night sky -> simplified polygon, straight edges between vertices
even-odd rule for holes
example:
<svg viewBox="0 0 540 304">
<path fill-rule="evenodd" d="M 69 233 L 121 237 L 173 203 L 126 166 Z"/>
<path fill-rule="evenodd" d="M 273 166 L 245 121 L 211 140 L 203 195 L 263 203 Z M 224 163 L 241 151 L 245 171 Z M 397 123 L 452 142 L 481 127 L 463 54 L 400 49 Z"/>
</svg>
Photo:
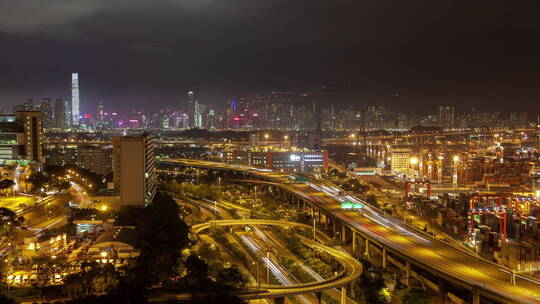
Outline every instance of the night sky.
<svg viewBox="0 0 540 304">
<path fill-rule="evenodd" d="M 355 88 L 334 103 L 360 106 L 381 103 L 403 110 L 426 112 L 441 104 L 450 104 L 467 111 L 473 104 L 482 110 L 528 111 L 533 118 L 540 109 L 540 5 L 538 0 L 505 1 L 501 0 L 260 0 L 46 0 L 0 0 L 0 102 L 7 110 L 28 98 L 70 97 L 70 72 L 79 72 L 83 112 L 93 112 L 100 99 L 110 109 L 119 110 L 136 107 L 150 110 L 159 105 L 178 105 L 185 101 L 185 91 L 195 90 L 203 103 L 220 104 L 229 96 L 265 91 L 317 88 L 332 81 L 352 83 Z M 399 90 L 399 97 L 388 99 L 388 94 Z"/>
</svg>

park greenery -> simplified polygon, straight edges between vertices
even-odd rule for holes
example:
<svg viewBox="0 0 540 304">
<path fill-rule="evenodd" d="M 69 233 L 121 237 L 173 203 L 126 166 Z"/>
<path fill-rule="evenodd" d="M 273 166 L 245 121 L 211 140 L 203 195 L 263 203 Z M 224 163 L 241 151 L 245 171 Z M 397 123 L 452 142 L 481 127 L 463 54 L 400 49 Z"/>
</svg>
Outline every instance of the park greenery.
<svg viewBox="0 0 540 304">
<path fill-rule="evenodd" d="M 383 269 L 374 265 L 367 259 L 362 256 L 356 257 L 363 263 L 363 270 L 361 275 L 353 285 L 354 295 L 355 299 L 366 304 L 386 304 L 390 302 L 384 293 L 384 288 L 387 288 L 383 274 Z"/>
<path fill-rule="evenodd" d="M 0 192 L 3 192 L 4 195 L 7 196 L 9 192 L 10 189 L 13 189 L 13 187 L 15 184 L 15 182 L 13 180 L 6 178 L 0 181 Z"/>
<path fill-rule="evenodd" d="M 328 279 L 334 276 L 334 273 L 342 270 L 342 265 L 331 256 L 322 252 L 318 252 L 307 246 L 300 240 L 293 229 L 285 229 L 275 226 L 270 228 L 273 234 L 284 243 L 287 249 L 293 254 L 301 259 L 307 267 L 311 269 L 325 279 Z"/>
<path fill-rule="evenodd" d="M 22 226 L 25 220 L 23 216 L 20 216 L 11 210 L 0 206 L 0 237 L 6 238 L 12 235 L 14 231 Z"/>
</svg>

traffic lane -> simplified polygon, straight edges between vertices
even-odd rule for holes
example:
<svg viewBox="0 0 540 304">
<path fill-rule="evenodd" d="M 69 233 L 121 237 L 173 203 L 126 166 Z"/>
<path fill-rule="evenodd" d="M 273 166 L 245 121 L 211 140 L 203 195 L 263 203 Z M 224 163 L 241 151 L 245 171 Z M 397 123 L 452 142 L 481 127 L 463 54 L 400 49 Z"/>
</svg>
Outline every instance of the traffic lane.
<svg viewBox="0 0 540 304">
<path fill-rule="evenodd" d="M 428 264 L 422 261 L 427 266 L 438 269 L 438 265 L 445 264 L 445 268 L 445 272 L 451 273 L 456 278 L 460 279 L 468 284 L 483 287 L 482 283 L 479 284 L 478 274 L 486 273 L 491 274 L 498 272 L 501 268 L 483 261 L 481 266 L 482 272 L 478 271 L 476 267 L 476 260 L 473 269 L 470 255 L 462 252 L 453 251 L 450 245 L 440 246 L 435 245 L 438 250 L 445 249 L 438 255 L 450 261 L 430 261 L 428 258 L 422 257 L 423 260 L 428 260 Z M 489 278 L 488 283 L 494 286 L 487 286 L 489 290 L 494 290 L 501 295 L 509 297 L 518 301 L 525 301 L 529 303 L 534 303 L 539 302 L 538 291 L 538 284 L 525 281 L 518 277 L 518 284 L 525 284 L 524 288 L 517 286 L 513 286 L 508 283 L 509 278 L 502 278 L 500 274 Z M 319 203 L 326 207 L 334 205 L 331 209 L 337 209 L 336 216 L 341 217 L 344 222 L 353 221 L 352 225 L 357 229 L 362 229 L 358 223 L 354 223 L 355 218 L 344 217 L 340 212 L 335 200 L 330 197 L 323 198 L 315 197 L 314 202 Z M 401 244 L 403 243 L 388 240 L 379 236 L 379 241 L 396 250 L 402 250 L 408 253 L 410 259 L 418 256 L 418 252 L 411 253 L 409 249 L 414 244 Z M 248 170 L 249 172 L 269 179 L 278 182 L 282 182 L 286 180 L 285 176 L 275 174 L 271 175 L 259 170 Z M 217 165 L 221 168 L 238 170 L 239 169 L 222 163 Z M 375 238 L 376 234 L 370 229 L 359 230 Z M 425 244 L 420 244 L 424 253 L 430 252 L 430 248 L 426 248 Z M 204 162 L 192 162 L 200 166 L 205 166 Z M 468 273 L 472 269 L 474 274 Z M 446 253 L 448 249 L 452 253 Z M 456 264 L 455 259 L 459 260 Z M 303 190 L 299 189 L 300 193 Z M 418 238 L 411 238 L 415 240 Z M 376 222 L 373 222 L 376 226 Z"/>
<path fill-rule="evenodd" d="M 479 259 L 441 242 L 432 241 L 419 236 L 397 220 L 387 223 L 381 222 L 380 214 L 371 211 L 371 219 L 366 214 L 361 215 L 354 211 L 343 211 L 337 201 L 329 197 L 324 197 L 323 193 L 317 190 L 311 193 L 319 203 L 332 210 L 334 214 L 357 229 L 386 245 L 391 248 L 398 249 L 399 253 L 404 253 L 410 257 L 417 257 L 422 259 L 421 263 L 434 269 L 449 273 L 467 283 L 497 293 L 508 293 L 515 296 L 510 296 L 519 301 L 525 300 L 534 303 L 540 302 L 539 284 L 519 278 L 516 286 L 510 285 L 510 274 L 504 272 L 505 269 Z M 405 237 L 399 234 L 403 232 L 415 237 Z M 373 218 L 379 216 L 379 221 Z"/>
<path fill-rule="evenodd" d="M 70 192 L 74 193 L 76 198 L 75 200 L 76 200 L 79 206 L 79 208 L 86 208 L 90 207 L 92 203 L 86 190 L 78 184 L 73 182 L 70 182 L 71 186 L 70 188 Z"/>
<path fill-rule="evenodd" d="M 255 227 L 255 232 L 259 238 L 272 248 L 276 248 L 285 255 L 293 259 L 295 263 L 299 265 L 302 269 L 314 279 L 314 281 L 321 282 L 326 280 L 310 268 L 306 266 L 302 260 L 290 252 L 286 245 L 282 243 L 282 241 L 276 238 L 272 232 L 268 229 L 261 227 L 262 228 Z M 341 291 L 335 288 L 324 291 L 335 300 L 340 302 L 341 296 Z M 347 298 L 347 303 L 355 304 L 357 303 L 348 297 Z"/>
<path fill-rule="evenodd" d="M 360 216 L 353 211 L 348 212 L 344 212 L 338 215 L 343 221 L 351 221 L 354 227 L 382 243 L 405 255 L 416 259 L 423 264 L 429 266 L 434 269 L 460 279 L 468 284 L 489 290 L 496 293 L 506 293 L 516 300 L 521 301 L 526 300 L 530 303 L 537 303 L 540 301 L 539 284 L 527 281 L 518 277 L 516 286 L 510 285 L 510 274 L 504 272 L 502 268 L 497 267 L 480 259 L 476 259 L 451 247 L 431 240 L 427 243 L 414 238 L 408 238 L 396 235 L 396 231 L 392 231 L 387 228 L 376 225 L 370 225 L 370 219 Z"/>
<path fill-rule="evenodd" d="M 26 212 L 21 215 L 25 218 L 25 226 L 32 228 L 34 228 L 41 225 L 45 222 L 58 217 L 64 216 L 67 210 L 66 203 L 64 199 L 58 197 L 54 197 L 51 201 L 45 204 L 37 206 L 31 208 Z"/>
</svg>

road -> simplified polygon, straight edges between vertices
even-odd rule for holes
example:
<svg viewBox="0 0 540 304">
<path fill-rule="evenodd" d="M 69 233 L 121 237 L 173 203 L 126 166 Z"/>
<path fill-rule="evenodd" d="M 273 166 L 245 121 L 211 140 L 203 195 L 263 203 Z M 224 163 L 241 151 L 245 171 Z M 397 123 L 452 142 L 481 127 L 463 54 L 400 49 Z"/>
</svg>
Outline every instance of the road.
<svg viewBox="0 0 540 304">
<path fill-rule="evenodd" d="M 347 285 L 355 281 L 360 275 L 362 271 L 362 264 L 345 252 L 326 246 L 312 240 L 303 238 L 302 241 L 305 245 L 321 250 L 332 256 L 343 265 L 345 270 L 339 275 L 333 278 L 320 282 L 313 282 L 296 285 L 279 286 L 265 285 L 260 287 L 266 290 L 242 296 L 244 299 L 250 299 L 280 297 L 285 297 L 303 294 L 308 294 L 335 288 Z M 234 226 L 257 225 L 276 225 L 282 227 L 295 227 L 312 230 L 311 226 L 299 223 L 275 220 L 253 219 L 246 219 L 242 220 L 223 220 L 213 221 L 193 226 L 191 230 L 195 233 L 201 233 L 213 226 L 219 226 L 223 227 Z"/>
<path fill-rule="evenodd" d="M 92 201 L 89 196 L 86 190 L 78 184 L 73 182 L 70 182 L 71 186 L 69 190 L 74 195 L 76 203 L 78 204 L 79 208 L 88 208 L 92 205 Z"/>
<path fill-rule="evenodd" d="M 25 219 L 25 225 L 33 230 L 40 230 L 58 227 L 66 223 L 67 223 L 66 214 L 66 204 L 67 200 L 62 196 L 55 196 L 53 197 L 47 197 L 41 201 L 38 205 L 27 208 L 22 214 Z"/>
<path fill-rule="evenodd" d="M 314 281 L 323 282 L 325 279 L 304 264 L 303 261 L 290 252 L 288 248 L 280 240 L 275 237 L 269 229 L 254 227 L 254 231 L 260 240 L 262 240 L 267 247 L 268 250 L 274 250 L 281 256 L 285 256 L 292 259 L 301 269 L 311 277 Z M 336 301 L 340 301 L 341 297 L 341 291 L 336 288 L 327 290 L 325 292 Z M 352 304 L 356 304 L 356 302 L 349 298 L 347 298 L 347 303 Z"/>
<path fill-rule="evenodd" d="M 301 197 L 308 199 L 327 212 L 331 214 L 354 230 L 361 233 L 385 246 L 390 250 L 404 256 L 414 264 L 428 270 L 434 274 L 463 285 L 479 289 L 482 295 L 501 301 L 523 303 L 540 303 L 540 283 L 519 274 L 516 279 L 516 285 L 510 284 L 511 275 L 508 269 L 477 257 L 470 253 L 438 240 L 423 236 L 409 226 L 397 220 L 382 214 L 377 210 L 367 206 L 362 213 L 358 211 L 341 209 L 341 200 L 359 201 L 351 196 L 338 197 L 339 189 L 313 183 L 307 184 L 289 184 L 289 176 L 283 173 L 242 165 L 205 161 L 168 159 L 159 161 L 163 164 L 190 166 L 243 172 L 249 175 L 275 183 Z"/>
</svg>

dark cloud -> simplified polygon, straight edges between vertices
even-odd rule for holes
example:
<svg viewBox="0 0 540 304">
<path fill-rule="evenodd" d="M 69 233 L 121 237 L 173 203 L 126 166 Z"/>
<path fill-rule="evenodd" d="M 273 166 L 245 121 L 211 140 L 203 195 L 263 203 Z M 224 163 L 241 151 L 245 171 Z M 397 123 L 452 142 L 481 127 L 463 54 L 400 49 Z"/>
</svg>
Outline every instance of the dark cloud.
<svg viewBox="0 0 540 304">
<path fill-rule="evenodd" d="M 69 96 L 69 76 L 72 71 L 80 72 L 83 109 L 89 111 L 101 100 L 118 108 L 128 101 L 130 105 L 142 106 L 149 102 L 167 104 L 179 103 L 188 88 L 207 94 L 207 101 L 217 103 L 226 95 L 261 90 L 284 89 L 295 87 L 315 87 L 332 80 L 349 80 L 360 84 L 362 89 L 349 99 L 365 103 L 377 103 L 390 91 L 399 88 L 404 104 L 418 104 L 423 110 L 444 102 L 464 106 L 475 104 L 489 106 L 494 104 L 503 109 L 508 105 L 519 105 L 525 109 L 538 110 L 536 83 L 540 80 L 540 43 L 535 39 L 540 33 L 538 1 L 526 0 L 512 2 L 500 0 L 485 1 L 371 0 L 158 0 L 72 0 L 24 1 L 0 0 L 0 100 L 4 104 L 13 104 L 27 97 Z"/>
<path fill-rule="evenodd" d="M 129 48 L 134 51 L 151 53 L 158 54 L 170 54 L 174 52 L 172 49 L 166 47 L 158 46 L 142 43 L 138 43 L 131 45 Z"/>
</svg>

